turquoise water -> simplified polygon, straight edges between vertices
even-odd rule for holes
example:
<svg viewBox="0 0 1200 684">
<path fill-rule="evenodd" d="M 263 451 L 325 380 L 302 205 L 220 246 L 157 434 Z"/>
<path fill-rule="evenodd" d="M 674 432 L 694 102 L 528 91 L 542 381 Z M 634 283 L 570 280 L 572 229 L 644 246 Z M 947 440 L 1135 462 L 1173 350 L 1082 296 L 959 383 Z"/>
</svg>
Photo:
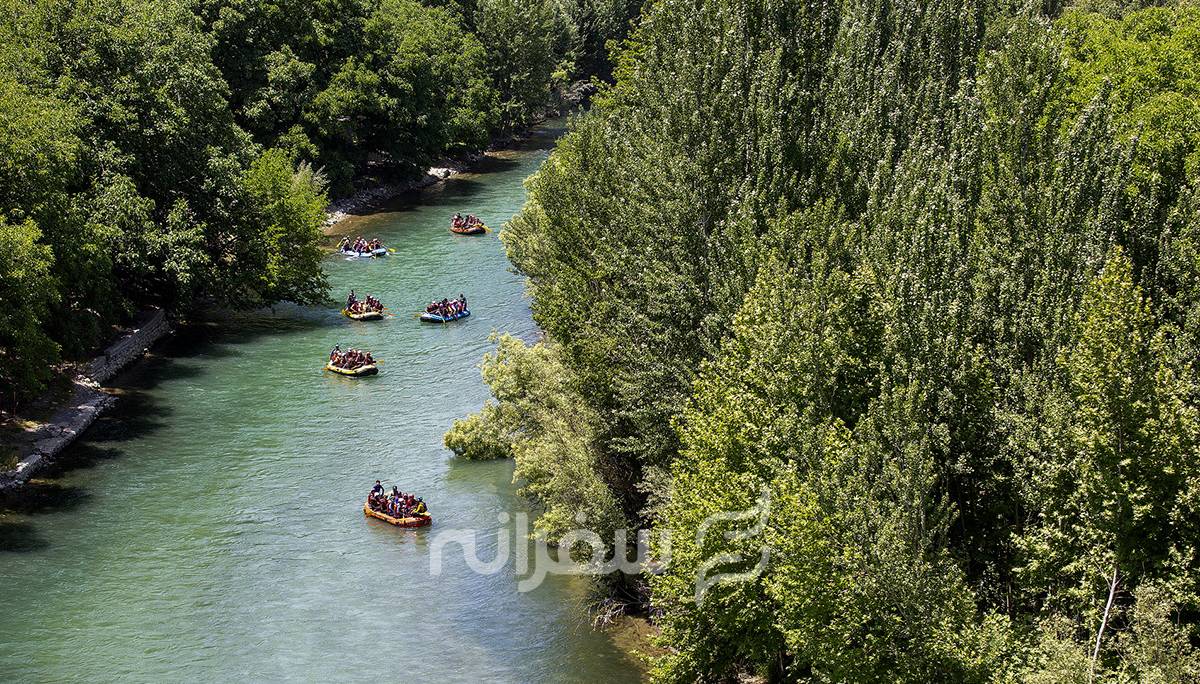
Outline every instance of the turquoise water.
<svg viewBox="0 0 1200 684">
<path fill-rule="evenodd" d="M 496 228 L 516 212 L 524 200 L 523 179 L 535 171 L 560 128 L 550 127 L 524 147 L 491 158 L 482 168 L 410 197 L 406 206 L 343 224 L 344 232 L 380 237 L 397 251 L 384 260 L 347 261 L 330 254 L 326 266 L 336 299 L 350 289 L 379 296 L 397 315 L 382 322 L 356 324 L 341 317 L 336 307 L 279 307 L 265 314 L 222 318 L 186 327 L 114 383 L 123 394 L 118 410 L 101 420 L 64 458 L 64 466 L 35 488 L 31 500 L 0 512 L 0 681 L 346 680 L 379 677 L 443 682 L 637 681 L 639 670 L 604 634 L 590 630 L 582 605 L 588 588 L 580 578 L 552 577 L 537 590 L 520 594 L 511 563 L 494 575 L 476 575 L 452 546 L 440 577 L 430 574 L 429 551 L 439 531 L 478 529 L 481 559 L 495 556 L 499 513 L 526 510 L 511 484 L 511 463 L 461 463 L 441 446 L 441 436 L 452 420 L 478 408 L 487 396 L 477 368 L 492 330 L 536 337 L 520 277 L 511 272 L 496 234 L 461 238 L 446 231 L 453 211 L 476 213 Z M 362 516 L 361 501 L 376 478 L 424 496 L 436 518 L 433 528 L 405 531 Z M 377 377 L 353 380 L 321 371 L 329 348 L 336 344 L 370 349 L 383 363 Z M 412 317 L 429 299 L 455 296 L 466 292 L 473 316 L 449 325 L 420 324 Z"/>
</svg>

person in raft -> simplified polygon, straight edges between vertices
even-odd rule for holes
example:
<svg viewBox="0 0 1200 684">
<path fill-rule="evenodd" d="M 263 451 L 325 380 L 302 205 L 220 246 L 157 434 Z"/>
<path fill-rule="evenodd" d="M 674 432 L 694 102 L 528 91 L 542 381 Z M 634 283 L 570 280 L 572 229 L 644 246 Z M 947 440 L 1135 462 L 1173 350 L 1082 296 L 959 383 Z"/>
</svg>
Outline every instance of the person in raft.
<svg viewBox="0 0 1200 684">
<path fill-rule="evenodd" d="M 372 489 L 368 497 L 368 506 L 373 510 L 397 518 L 402 518 L 428 515 L 428 510 L 422 499 L 404 493 L 394 486 L 390 494 L 384 494 L 382 487 L 377 480 L 376 487 Z"/>
<path fill-rule="evenodd" d="M 330 355 L 330 364 L 336 367 L 345 369 L 352 370 L 369 365 L 374 365 L 374 360 L 370 352 L 364 352 L 352 348 L 343 353 L 336 348 Z"/>
<path fill-rule="evenodd" d="M 357 300 L 351 291 L 351 298 L 348 298 L 346 308 L 350 313 L 383 312 L 383 308 L 382 303 L 371 295 L 368 295 L 365 300 Z"/>
<path fill-rule="evenodd" d="M 466 297 L 460 293 L 460 297 L 456 300 L 443 299 L 439 302 L 436 301 L 427 306 L 426 312 L 435 314 L 447 319 L 466 310 Z"/>
</svg>

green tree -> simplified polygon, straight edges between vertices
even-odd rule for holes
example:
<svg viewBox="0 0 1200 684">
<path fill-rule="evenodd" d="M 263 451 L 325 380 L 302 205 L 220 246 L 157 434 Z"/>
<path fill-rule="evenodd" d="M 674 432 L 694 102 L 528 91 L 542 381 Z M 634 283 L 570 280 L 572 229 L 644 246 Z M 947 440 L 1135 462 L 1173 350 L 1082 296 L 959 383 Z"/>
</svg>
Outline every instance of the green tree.
<svg viewBox="0 0 1200 684">
<path fill-rule="evenodd" d="M 238 264 L 263 263 L 262 269 L 251 272 L 258 282 L 247 282 L 248 305 L 287 300 L 303 303 L 319 303 L 327 296 L 328 286 L 325 276 L 319 265 L 323 255 L 320 245 L 327 201 L 324 190 L 325 180 L 306 163 L 295 169 L 287 154 L 280 150 L 267 150 L 249 167 L 243 181 L 254 210 L 252 220 L 258 224 L 256 232 L 261 238 L 256 243 L 237 246 Z"/>
<path fill-rule="evenodd" d="M 521 484 L 521 492 L 541 508 L 542 513 L 535 522 L 535 533 L 553 543 L 585 520 L 589 528 L 607 536 L 619 525 L 621 514 L 607 486 L 598 473 L 594 439 L 596 416 L 580 395 L 569 372 L 559 359 L 557 346 L 541 343 L 529 346 L 509 335 L 494 337 L 496 352 L 484 356 L 482 374 L 496 401 L 489 401 L 480 413 L 456 422 L 445 436 L 446 447 L 467 458 L 513 457 L 515 461 L 514 482 Z"/>
<path fill-rule="evenodd" d="M 1147 580 L 1163 581 L 1192 601 L 1197 590 L 1193 571 L 1198 538 L 1194 518 L 1196 471 L 1192 458 L 1199 434 L 1195 409 L 1187 404 L 1194 392 L 1188 372 L 1174 365 L 1167 353 L 1167 337 L 1155 332 L 1150 306 L 1133 280 L 1131 263 L 1119 248 L 1113 250 L 1103 269 L 1086 290 L 1077 318 L 1075 338 L 1057 360 L 1064 386 L 1046 396 L 1044 435 L 1019 472 L 1028 489 L 1028 509 L 1036 521 L 1022 541 L 1027 563 L 1021 568 L 1028 589 L 1067 614 L 1086 614 L 1089 626 L 1101 624 L 1110 592 L 1120 597 Z"/>
<path fill-rule="evenodd" d="M 549 0 L 479 0 L 474 20 L 478 38 L 486 50 L 489 73 L 499 95 L 502 120 L 511 127 L 521 127 L 528 124 L 549 101 L 552 74 L 556 67 L 556 35 L 563 32 L 562 18 Z"/>
<path fill-rule="evenodd" d="M 484 50 L 474 36 L 462 30 L 447 11 L 423 6 L 414 0 L 383 0 L 364 22 L 362 53 L 345 61 L 309 106 L 307 117 L 313 123 L 326 159 L 332 159 L 333 183 L 345 183 L 352 172 L 364 170 L 368 154 L 379 153 L 388 164 L 410 172 L 448 150 L 482 146 L 496 120 L 495 94 L 487 81 Z"/>
<path fill-rule="evenodd" d="M 662 509 L 661 526 L 671 531 L 672 563 L 664 575 L 651 579 L 665 637 L 674 651 L 659 664 L 658 677 L 665 681 L 720 680 L 742 670 L 774 678 L 837 681 L 984 681 L 1002 662 L 1008 639 L 1002 620 L 978 623 L 970 592 L 948 552 L 949 511 L 937 489 L 936 433 L 927 427 L 925 390 L 917 386 L 872 389 L 864 355 L 885 332 L 870 320 L 870 284 L 841 269 L 840 235 L 811 231 L 810 261 L 791 265 L 768 263 L 734 323 L 734 335 L 702 374 L 681 428 L 685 447 L 673 466 L 672 499 Z M 714 589 L 696 604 L 696 583 L 714 557 L 729 552 L 754 562 L 763 548 L 770 549 L 769 562 L 758 577 Z M 713 532 L 699 539 L 713 513 L 749 510 L 763 492 L 769 499 L 761 534 L 737 541 Z"/>
<path fill-rule="evenodd" d="M 58 346 L 43 332 L 42 323 L 58 295 L 52 274 L 53 257 L 49 247 L 38 243 L 40 232 L 31 220 L 20 224 L 0 223 L 0 386 L 4 387 L 4 400 L 14 402 L 42 388 L 51 374 L 51 364 L 57 360 Z"/>
<path fill-rule="evenodd" d="M 747 670 L 782 678 L 899 679 L 1022 677 L 1039 662 L 1075 678 L 1097 632 L 1104 636 L 1096 669 L 1106 677 L 1132 667 L 1134 652 L 1111 637 L 1134 620 L 1133 597 L 1146 580 L 1161 582 L 1185 622 L 1194 603 L 1193 476 L 1181 457 L 1193 444 L 1199 271 L 1190 71 L 1192 8 L 1119 9 L 1120 20 L 1042 7 L 948 2 L 737 3 L 666 0 L 650 6 L 618 58 L 617 82 L 571 129 L 529 185 L 530 201 L 502 235 L 512 263 L 530 280 L 534 314 L 596 415 L 595 464 L 627 517 L 644 516 L 681 535 L 681 566 L 650 582 L 670 652 L 658 670 L 663 679 L 719 679 Z M 787 558 L 765 576 L 695 607 L 684 605 L 698 566 L 724 547 L 700 548 L 688 541 L 712 511 L 746 509 L 761 488 L 773 493 L 795 526 L 765 535 Z M 1120 246 L 1124 287 L 1151 301 L 1095 294 L 1095 281 L 1115 278 L 1113 247 Z M 1106 628 L 1100 629 L 1115 561 L 1119 582 Z M 1106 357 L 1101 339 L 1125 340 L 1121 355 Z M 1126 456 L 1104 455 L 1097 446 L 1120 441 Z M 825 555 L 848 559 L 844 567 L 823 566 Z M 1123 386 L 1107 377 L 1142 378 Z"/>
</svg>

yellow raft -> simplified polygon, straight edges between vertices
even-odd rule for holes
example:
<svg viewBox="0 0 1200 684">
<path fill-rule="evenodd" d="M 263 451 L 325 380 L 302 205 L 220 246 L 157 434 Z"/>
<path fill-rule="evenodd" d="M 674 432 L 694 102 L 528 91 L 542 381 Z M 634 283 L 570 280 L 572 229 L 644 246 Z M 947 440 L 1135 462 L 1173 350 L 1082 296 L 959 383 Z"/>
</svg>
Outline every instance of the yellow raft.
<svg viewBox="0 0 1200 684">
<path fill-rule="evenodd" d="M 354 369 L 348 369 L 335 366 L 331 364 L 327 364 L 325 370 L 352 377 L 363 377 L 377 374 L 378 370 L 377 366 L 373 364 L 361 366 Z"/>
<path fill-rule="evenodd" d="M 413 516 L 402 518 L 397 518 L 371 509 L 368 503 L 364 503 L 363 511 L 366 516 L 376 518 L 398 527 L 403 527 L 410 528 L 427 526 L 431 524 L 432 520 L 430 515 Z"/>
<path fill-rule="evenodd" d="M 477 223 L 468 226 L 458 227 L 451 226 L 450 231 L 451 232 L 458 235 L 481 235 L 488 231 L 487 226 L 481 223 Z"/>
<path fill-rule="evenodd" d="M 358 321 L 362 321 L 381 320 L 384 316 L 382 312 L 378 311 L 367 311 L 360 313 L 351 312 L 347 309 L 343 309 L 342 314 L 350 319 Z"/>
</svg>

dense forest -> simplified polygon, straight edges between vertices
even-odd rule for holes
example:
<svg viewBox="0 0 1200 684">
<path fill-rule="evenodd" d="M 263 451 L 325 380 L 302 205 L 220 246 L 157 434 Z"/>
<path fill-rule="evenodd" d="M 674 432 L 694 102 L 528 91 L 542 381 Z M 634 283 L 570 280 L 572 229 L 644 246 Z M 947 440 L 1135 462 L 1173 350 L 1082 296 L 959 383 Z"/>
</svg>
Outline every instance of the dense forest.
<svg viewBox="0 0 1200 684">
<path fill-rule="evenodd" d="M 592 529 L 650 526 L 671 532 L 672 562 L 661 574 L 599 579 L 607 592 L 648 610 L 665 648 L 653 671 L 659 681 L 720 681 L 755 675 L 769 680 L 951 682 L 1200 682 L 1200 458 L 1200 385 L 1195 366 L 1200 348 L 1200 8 L 1192 3 L 1105 2 L 1021 4 L 994 0 L 655 0 L 620 49 L 614 83 L 574 125 L 529 185 L 529 203 L 502 233 L 511 260 L 528 279 L 544 340 L 532 345 L 504 336 L 482 367 L 495 399 L 447 433 L 446 444 L 468 458 L 515 457 L 518 481 L 543 512 L 536 531 L 552 541 L 585 516 Z M 717 585 L 696 602 L 696 577 L 706 559 L 732 552 L 754 564 L 764 543 L 772 551 L 765 571 L 750 581 Z M 711 513 L 749 509 L 769 500 L 766 528 L 752 537 L 696 533 Z"/>
<path fill-rule="evenodd" d="M 609 76 L 606 43 L 623 37 L 639 6 L 627 0 L 322 0 L 0 0 L 0 364 L 0 402 L 10 406 L 42 389 L 59 359 L 84 356 L 117 324 L 141 306 L 156 304 L 184 310 L 198 301 L 238 307 L 323 300 L 327 289 L 320 268 L 320 230 L 328 197 L 351 193 L 358 178 L 413 175 L 438 157 L 485 147 L 492 135 L 526 125 L 539 116 L 554 91 L 577 79 Z"/>
</svg>

